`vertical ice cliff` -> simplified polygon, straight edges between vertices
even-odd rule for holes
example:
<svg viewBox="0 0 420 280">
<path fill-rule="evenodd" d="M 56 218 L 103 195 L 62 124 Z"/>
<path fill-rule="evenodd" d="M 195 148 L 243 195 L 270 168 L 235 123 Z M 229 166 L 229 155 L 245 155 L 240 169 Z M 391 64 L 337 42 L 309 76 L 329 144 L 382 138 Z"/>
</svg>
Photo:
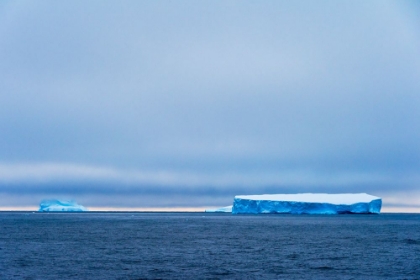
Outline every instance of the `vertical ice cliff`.
<svg viewBox="0 0 420 280">
<path fill-rule="evenodd" d="M 301 194 L 277 194 L 259 195 L 235 196 L 232 211 L 233 214 L 238 214 L 247 213 L 251 214 L 266 213 L 279 213 L 302 214 L 343 214 L 348 213 L 359 214 L 380 213 L 382 202 L 381 198 L 364 193 L 354 194 L 321 194 L 303 193 Z"/>
</svg>

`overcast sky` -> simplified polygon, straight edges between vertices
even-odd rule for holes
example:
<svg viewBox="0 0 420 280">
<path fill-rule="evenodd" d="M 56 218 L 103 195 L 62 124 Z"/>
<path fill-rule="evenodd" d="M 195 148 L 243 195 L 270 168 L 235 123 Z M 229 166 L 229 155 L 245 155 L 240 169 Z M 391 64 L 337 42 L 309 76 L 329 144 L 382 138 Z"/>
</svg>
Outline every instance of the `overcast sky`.
<svg viewBox="0 0 420 280">
<path fill-rule="evenodd" d="M 384 206 L 420 207 L 420 4 L 415 1 L 56 1 L 0 1 L 0 208 L 38 205 L 42 198 L 71 198 L 88 207 L 172 207 L 223 206 L 231 204 L 234 195 L 247 194 L 312 192 L 363 192 L 383 197 Z"/>
</svg>

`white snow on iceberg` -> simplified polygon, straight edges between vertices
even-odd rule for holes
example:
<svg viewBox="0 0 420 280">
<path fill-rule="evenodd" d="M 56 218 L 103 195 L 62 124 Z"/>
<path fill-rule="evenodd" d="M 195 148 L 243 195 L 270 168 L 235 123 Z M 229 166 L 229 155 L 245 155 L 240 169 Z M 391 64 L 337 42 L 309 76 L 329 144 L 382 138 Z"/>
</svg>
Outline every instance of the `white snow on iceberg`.
<svg viewBox="0 0 420 280">
<path fill-rule="evenodd" d="M 257 195 L 235 196 L 232 211 L 233 214 L 238 214 L 247 213 L 251 214 L 266 213 L 279 213 L 302 214 L 343 214 L 348 213 L 367 214 L 372 213 L 379 214 L 381 208 L 382 202 L 381 198 L 364 193 L 354 194 L 341 194 L 303 193 L 301 194 L 275 194 Z"/>
<path fill-rule="evenodd" d="M 232 208 L 233 206 L 231 205 L 229 206 L 223 207 L 215 209 L 206 209 L 205 212 L 214 213 L 230 213 L 232 212 Z"/>
<path fill-rule="evenodd" d="M 41 200 L 39 211 L 41 212 L 60 211 L 58 212 L 69 211 L 89 211 L 83 206 L 78 204 L 74 201 L 68 200 L 43 200 L 42 202 Z"/>
</svg>

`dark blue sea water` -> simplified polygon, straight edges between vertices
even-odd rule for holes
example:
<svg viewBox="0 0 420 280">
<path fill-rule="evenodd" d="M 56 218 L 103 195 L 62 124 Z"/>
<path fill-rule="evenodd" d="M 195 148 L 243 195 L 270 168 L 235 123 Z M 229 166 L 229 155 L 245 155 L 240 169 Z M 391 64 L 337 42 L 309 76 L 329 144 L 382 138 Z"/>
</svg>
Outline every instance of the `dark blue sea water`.
<svg viewBox="0 0 420 280">
<path fill-rule="evenodd" d="M 314 215 L 252 215 L 246 216 L 226 214 L 185 213 L 23 213 L 0 212 L 0 279 L 420 279 L 420 214 L 344 215 L 318 216 Z"/>
</svg>

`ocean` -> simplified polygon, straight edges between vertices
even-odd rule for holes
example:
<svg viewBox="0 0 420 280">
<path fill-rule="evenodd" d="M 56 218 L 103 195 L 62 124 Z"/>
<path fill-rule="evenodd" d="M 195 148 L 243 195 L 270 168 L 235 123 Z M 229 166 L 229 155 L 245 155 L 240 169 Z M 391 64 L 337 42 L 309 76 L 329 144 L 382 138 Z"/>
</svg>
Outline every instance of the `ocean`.
<svg viewBox="0 0 420 280">
<path fill-rule="evenodd" d="M 58 213 L 0 212 L 0 279 L 420 279 L 420 214 L 340 215 L 244 215 L 197 213 L 112 213 L 107 212 L 93 213 Z"/>
</svg>

